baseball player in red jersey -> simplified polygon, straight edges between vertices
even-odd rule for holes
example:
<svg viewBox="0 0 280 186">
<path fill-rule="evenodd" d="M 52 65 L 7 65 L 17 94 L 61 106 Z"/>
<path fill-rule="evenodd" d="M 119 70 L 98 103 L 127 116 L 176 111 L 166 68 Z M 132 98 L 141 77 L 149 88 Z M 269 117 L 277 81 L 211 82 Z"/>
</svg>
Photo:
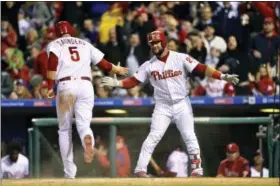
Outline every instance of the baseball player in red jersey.
<svg viewBox="0 0 280 186">
<path fill-rule="evenodd" d="M 241 156 L 240 155 L 239 150 L 239 146 L 235 143 L 229 143 L 226 148 L 227 151 L 226 156 L 227 154 L 227 158 L 220 163 L 218 170 L 217 177 L 248 177 L 249 175 L 250 170 L 249 161 Z"/>
<path fill-rule="evenodd" d="M 94 152 L 94 140 L 93 133 L 90 127 L 90 123 L 92 118 L 92 112 L 94 100 L 94 95 L 93 86 L 91 80 L 91 63 L 98 66 L 105 71 L 121 75 L 124 75 L 128 73 L 128 69 L 118 66 L 116 66 L 106 61 L 103 53 L 86 41 L 73 37 L 73 30 L 70 24 L 66 21 L 61 21 L 56 24 L 56 30 L 58 38 L 47 45 L 48 61 L 48 70 L 47 74 L 48 80 L 48 98 L 54 98 L 53 86 L 56 80 L 57 84 L 56 108 L 59 126 L 59 131 L 58 129 L 60 150 L 64 167 L 64 176 L 67 178 L 75 178 L 77 168 L 73 160 L 72 127 L 72 121 L 73 115 L 75 115 L 76 127 L 84 148 L 84 159 L 85 163 L 92 163 Z"/>
<path fill-rule="evenodd" d="M 152 31 L 148 36 L 148 41 L 154 55 L 150 60 L 141 65 L 137 73 L 133 76 L 120 81 L 116 78 L 106 77 L 102 78 L 102 84 L 113 87 L 121 87 L 127 89 L 129 89 L 148 80 L 154 88 L 155 107 L 152 116 L 152 120 L 151 129 L 148 136 L 142 146 L 137 165 L 134 171 L 135 175 L 141 177 L 147 177 L 147 166 L 151 156 L 155 148 L 169 126 L 170 122 L 175 122 L 184 140 L 191 162 L 192 171 L 190 175 L 199 176 L 203 175 L 203 170 L 201 166 L 200 151 L 199 145 L 194 130 L 194 119 L 190 101 L 188 97 L 187 82 L 187 75 L 190 73 L 202 74 L 217 79 L 221 79 L 235 83 L 239 81 L 236 75 L 232 75 L 224 74 L 210 67 L 200 63 L 189 55 L 168 50 L 166 46 L 167 42 L 166 37 L 161 31 Z"/>
</svg>

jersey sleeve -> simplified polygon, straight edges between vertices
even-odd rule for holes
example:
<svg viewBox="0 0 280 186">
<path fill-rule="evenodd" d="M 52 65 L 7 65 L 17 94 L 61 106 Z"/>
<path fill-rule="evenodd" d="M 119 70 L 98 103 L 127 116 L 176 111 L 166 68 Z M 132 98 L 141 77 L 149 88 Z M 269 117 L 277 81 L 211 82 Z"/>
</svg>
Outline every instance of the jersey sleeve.
<svg viewBox="0 0 280 186">
<path fill-rule="evenodd" d="M 57 56 L 58 58 L 60 55 L 60 48 L 61 48 L 58 43 L 56 43 L 55 41 L 50 43 L 49 44 L 47 47 L 47 53 L 49 58 L 51 52 Z"/>
<path fill-rule="evenodd" d="M 182 54 L 181 57 L 185 67 L 190 74 L 193 70 L 199 63 L 198 61 L 189 55 L 185 54 Z"/>
<path fill-rule="evenodd" d="M 149 62 L 146 62 L 140 66 L 138 71 L 134 74 L 134 77 L 139 81 L 143 83 L 149 78 L 149 71 L 148 66 L 149 68 Z"/>
<path fill-rule="evenodd" d="M 98 49 L 91 45 L 90 44 L 90 48 L 91 62 L 95 65 L 96 65 L 103 59 L 104 55 L 104 53 L 103 53 Z"/>
</svg>

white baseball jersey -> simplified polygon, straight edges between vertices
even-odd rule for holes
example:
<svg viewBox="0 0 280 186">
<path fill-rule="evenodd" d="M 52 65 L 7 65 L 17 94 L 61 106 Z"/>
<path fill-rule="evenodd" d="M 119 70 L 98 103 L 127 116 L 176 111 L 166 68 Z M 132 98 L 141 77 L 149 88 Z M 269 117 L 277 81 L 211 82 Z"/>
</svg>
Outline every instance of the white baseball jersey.
<svg viewBox="0 0 280 186">
<path fill-rule="evenodd" d="M 252 167 L 250 168 L 251 176 L 252 177 L 261 177 L 261 173 L 257 171 L 254 167 Z M 267 177 L 269 177 L 269 172 L 267 168 L 263 168 L 263 177 L 269 178 Z"/>
<path fill-rule="evenodd" d="M 3 157 L 1 161 L 1 178 L 5 178 L 18 179 L 24 178 L 24 177 L 29 175 L 29 162 L 27 158 L 24 155 L 20 154 L 19 154 L 17 162 L 11 162 L 8 155 Z"/>
<path fill-rule="evenodd" d="M 166 168 L 167 166 L 168 171 L 172 172 L 176 172 L 177 173 L 176 177 L 188 177 L 188 157 L 186 153 L 184 152 L 179 151 L 175 150 L 170 154 L 168 158 Z"/>
<path fill-rule="evenodd" d="M 101 51 L 96 48 L 89 43 L 81 39 L 73 37 L 61 37 L 48 44 L 47 51 L 49 57 L 51 51 L 53 53 L 58 57 L 58 64 L 56 76 L 56 80 L 66 77 L 70 76 L 75 77 L 81 77 L 83 76 L 91 78 L 92 77 L 91 72 L 90 64 L 92 63 L 95 65 L 99 63 L 105 55 Z"/>
<path fill-rule="evenodd" d="M 180 53 L 173 51 L 169 51 L 169 55 L 166 62 L 161 61 L 154 56 L 148 61 L 141 65 L 137 73 L 134 75 L 136 79 L 143 83 L 147 80 L 149 80 L 151 84 L 154 88 L 154 97 L 156 101 L 171 103 L 175 103 L 185 98 L 188 94 L 187 84 L 186 82 L 188 73 L 191 73 L 194 68 L 200 63 L 190 56 L 186 54 Z"/>
<path fill-rule="evenodd" d="M 214 97 L 223 96 L 224 92 L 225 84 L 226 86 L 227 82 L 223 80 L 216 80 L 216 79 L 213 81 L 209 81 L 207 78 L 202 81 L 201 82 L 201 87 L 202 85 L 206 92 L 206 95 L 210 97 Z M 233 86 L 232 87 L 233 89 Z"/>
</svg>

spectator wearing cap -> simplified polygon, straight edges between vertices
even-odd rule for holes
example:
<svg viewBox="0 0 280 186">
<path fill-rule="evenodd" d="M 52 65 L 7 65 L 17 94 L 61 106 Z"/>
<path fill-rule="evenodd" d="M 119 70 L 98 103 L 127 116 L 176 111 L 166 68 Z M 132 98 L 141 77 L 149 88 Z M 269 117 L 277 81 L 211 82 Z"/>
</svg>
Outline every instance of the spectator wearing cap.
<svg viewBox="0 0 280 186">
<path fill-rule="evenodd" d="M 277 53 L 280 48 L 280 38 L 277 34 L 275 30 L 274 20 L 270 17 L 266 17 L 264 21 L 263 28 L 263 32 L 261 32 L 254 37 L 252 39 L 251 46 L 251 50 L 256 66 L 259 67 L 260 65 L 270 63 L 270 65 L 272 69 L 272 74 L 275 74 L 276 68 Z"/>
<path fill-rule="evenodd" d="M 24 156 L 21 152 L 21 148 L 20 144 L 13 142 L 8 145 L 8 155 L 4 156 L 1 160 L 1 178 L 4 179 L 20 179 L 28 177 L 29 173 L 29 162 L 26 156 Z"/>
<path fill-rule="evenodd" d="M 117 153 L 116 158 L 117 176 L 120 177 L 128 177 L 130 176 L 131 168 L 131 160 L 127 145 L 126 144 L 123 136 L 117 136 L 116 141 L 116 147 Z M 100 164 L 105 170 L 106 177 L 107 176 L 109 176 L 110 161 L 109 161 L 107 156 L 108 150 L 103 148 L 96 151 L 97 152 L 98 160 Z"/>
<path fill-rule="evenodd" d="M 28 67 L 25 63 L 23 56 L 23 52 L 20 50 L 16 48 L 17 49 L 13 49 L 11 48 L 6 51 L 7 60 L 8 66 L 6 69 L 6 70 L 10 75 L 12 79 L 22 79 L 28 83 L 30 79 L 30 72 Z"/>
<path fill-rule="evenodd" d="M 266 65 L 262 65 L 259 67 L 259 71 L 256 76 L 256 78 L 253 74 L 249 73 L 248 76 L 248 78 L 250 82 L 249 86 L 250 88 L 250 94 L 255 95 L 262 95 L 266 96 L 270 95 L 274 95 L 275 91 L 275 85 L 273 81 L 271 73 L 271 69 L 269 63 Z"/>
<path fill-rule="evenodd" d="M 235 143 L 231 143 L 227 145 L 226 150 L 226 154 L 227 158 L 220 163 L 217 174 L 217 177 L 248 177 L 250 169 L 249 162 L 248 160 L 241 156 L 240 157 L 239 146 Z"/>
<path fill-rule="evenodd" d="M 8 20 L 7 17 L 2 17 L 1 22 L 1 55 L 2 57 L 5 56 L 6 51 L 8 48 L 12 48 L 16 47 L 18 38 L 16 33 L 13 27 Z"/>
<path fill-rule="evenodd" d="M 264 160 L 262 154 L 261 156 L 260 150 L 257 150 L 254 156 L 254 164 L 255 165 L 251 166 L 250 171 L 250 177 L 264 177 L 267 178 L 269 177 L 269 170 L 267 168 L 263 167 Z M 261 170 L 262 172 L 262 176 L 261 175 Z"/>
<path fill-rule="evenodd" d="M 19 79 L 15 81 L 15 86 L 14 90 L 11 94 L 9 98 L 12 99 L 31 99 L 32 97 L 31 93 L 28 90 L 26 82 L 22 79 Z"/>
<path fill-rule="evenodd" d="M 47 81 L 42 81 L 39 85 L 37 89 L 39 90 L 35 93 L 34 94 L 34 98 L 39 99 L 46 99 L 48 98 L 47 94 L 48 90 L 48 85 Z"/>
<path fill-rule="evenodd" d="M 258 10 L 264 17 L 272 17 L 275 21 L 276 27 L 279 34 L 280 32 L 280 25 L 279 20 L 280 16 L 279 11 L 280 13 L 280 5 L 279 1 L 268 1 L 266 2 L 251 2 L 252 6 Z"/>
</svg>

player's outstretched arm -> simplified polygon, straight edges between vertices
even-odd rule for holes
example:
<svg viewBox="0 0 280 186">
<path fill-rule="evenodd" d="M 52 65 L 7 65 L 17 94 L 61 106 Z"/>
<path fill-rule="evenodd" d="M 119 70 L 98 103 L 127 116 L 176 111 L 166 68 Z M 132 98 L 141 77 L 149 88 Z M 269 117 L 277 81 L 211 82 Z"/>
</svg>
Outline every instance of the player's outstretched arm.
<svg viewBox="0 0 280 186">
<path fill-rule="evenodd" d="M 239 82 L 238 75 L 234 74 L 224 74 L 221 72 L 213 68 L 213 67 L 202 64 L 199 63 L 194 69 L 193 72 L 194 72 L 201 75 L 214 78 L 215 79 L 224 80 L 228 82 L 231 82 L 236 85 Z"/>
<path fill-rule="evenodd" d="M 118 66 L 115 65 L 111 63 L 104 59 L 102 59 L 97 65 L 98 67 L 104 71 L 109 72 L 120 75 L 127 75 L 128 73 L 128 68 L 123 67 L 118 64 Z"/>
<path fill-rule="evenodd" d="M 132 76 L 132 77 L 125 78 L 124 80 L 118 80 L 115 74 L 113 78 L 111 77 L 106 77 L 102 78 L 102 81 L 101 86 L 118 87 L 124 88 L 125 89 L 129 89 L 134 87 L 140 83 L 136 78 Z"/>
</svg>

